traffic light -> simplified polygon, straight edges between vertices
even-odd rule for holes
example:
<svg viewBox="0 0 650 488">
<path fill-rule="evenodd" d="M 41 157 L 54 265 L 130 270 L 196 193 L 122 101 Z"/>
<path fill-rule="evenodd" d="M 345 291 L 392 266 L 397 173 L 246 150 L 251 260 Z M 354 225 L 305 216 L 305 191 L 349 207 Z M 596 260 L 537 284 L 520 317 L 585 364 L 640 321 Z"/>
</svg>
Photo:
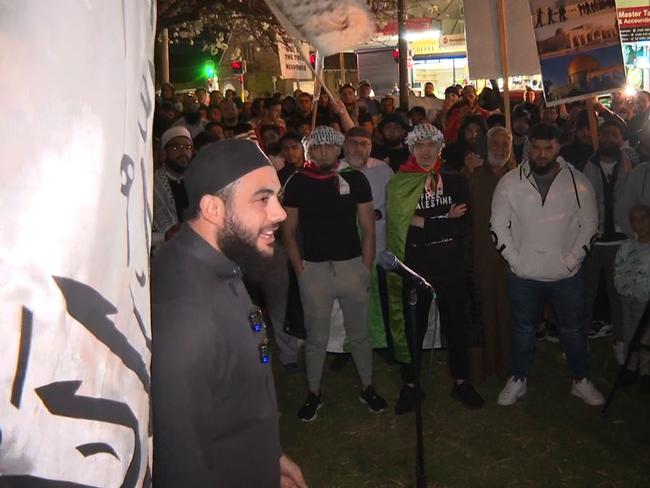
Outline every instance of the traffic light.
<svg viewBox="0 0 650 488">
<path fill-rule="evenodd" d="M 232 60 L 231 65 L 232 70 L 233 74 L 240 75 L 246 74 L 245 73 L 245 62 L 240 59 L 235 59 L 237 60 Z"/>
<path fill-rule="evenodd" d="M 316 53 L 312 51 L 311 51 L 309 55 L 309 61 L 313 69 L 316 65 Z"/>
<path fill-rule="evenodd" d="M 396 49 L 395 48 L 392 52 L 392 56 L 396 64 L 397 63 L 399 62 L 399 51 Z"/>
<path fill-rule="evenodd" d="M 216 66 L 214 61 L 210 60 L 206 60 L 203 64 L 202 71 L 203 76 L 208 79 L 215 78 L 217 75 L 217 71 Z"/>
</svg>

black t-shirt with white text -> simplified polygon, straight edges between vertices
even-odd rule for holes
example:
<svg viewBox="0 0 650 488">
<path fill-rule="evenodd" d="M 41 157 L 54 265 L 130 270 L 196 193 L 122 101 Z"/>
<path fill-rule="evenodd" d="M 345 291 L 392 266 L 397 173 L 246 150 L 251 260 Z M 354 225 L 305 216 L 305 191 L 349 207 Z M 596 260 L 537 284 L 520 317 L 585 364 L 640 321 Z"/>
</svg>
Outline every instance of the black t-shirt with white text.
<svg viewBox="0 0 650 488">
<path fill-rule="evenodd" d="M 417 271 L 423 272 L 428 276 L 433 276 L 442 278 L 463 275 L 468 271 L 471 257 L 471 239 L 469 209 L 463 217 L 451 219 L 448 215 L 453 204 L 469 204 L 469 192 L 465 177 L 459 174 L 441 173 L 442 187 L 438 194 L 435 190 L 429 194 L 423 190 L 415 210 L 414 214 L 425 219 L 424 228 L 409 226 L 407 237 L 406 264 L 413 267 Z"/>
</svg>

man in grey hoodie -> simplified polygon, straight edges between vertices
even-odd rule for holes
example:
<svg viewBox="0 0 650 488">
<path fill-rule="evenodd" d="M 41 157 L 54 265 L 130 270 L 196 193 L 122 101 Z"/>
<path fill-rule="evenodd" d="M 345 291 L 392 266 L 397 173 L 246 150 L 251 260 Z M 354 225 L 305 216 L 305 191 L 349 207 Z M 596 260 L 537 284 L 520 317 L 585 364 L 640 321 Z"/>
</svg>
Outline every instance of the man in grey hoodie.
<svg viewBox="0 0 650 488">
<path fill-rule="evenodd" d="M 603 327 L 595 328 L 592 324 L 593 311 L 598 289 L 600 273 L 604 272 L 605 282 L 611 313 L 614 337 L 618 341 L 622 341 L 622 313 L 620 301 L 614 285 L 614 261 L 618 249 L 627 236 L 622 232 L 623 221 L 617 208 L 627 179 L 632 167 L 630 160 L 626 153 L 622 150 L 626 128 L 617 121 L 607 120 L 598 128 L 599 147 L 582 170 L 594 187 L 598 210 L 598 234 L 591 251 L 584 264 L 585 293 L 584 332 L 591 337 L 601 337 Z"/>
</svg>

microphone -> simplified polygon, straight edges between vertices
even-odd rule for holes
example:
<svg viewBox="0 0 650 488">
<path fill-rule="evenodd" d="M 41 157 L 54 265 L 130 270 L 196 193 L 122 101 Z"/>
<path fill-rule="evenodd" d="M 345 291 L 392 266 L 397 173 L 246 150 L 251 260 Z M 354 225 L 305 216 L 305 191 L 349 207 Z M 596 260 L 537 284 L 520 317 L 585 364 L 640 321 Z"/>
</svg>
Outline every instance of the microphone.
<svg viewBox="0 0 650 488">
<path fill-rule="evenodd" d="M 415 286 L 433 290 L 432 286 L 422 277 L 404 264 L 392 253 L 388 251 L 381 251 L 377 257 L 376 262 L 378 266 L 386 271 L 394 272 L 411 284 Z"/>
</svg>

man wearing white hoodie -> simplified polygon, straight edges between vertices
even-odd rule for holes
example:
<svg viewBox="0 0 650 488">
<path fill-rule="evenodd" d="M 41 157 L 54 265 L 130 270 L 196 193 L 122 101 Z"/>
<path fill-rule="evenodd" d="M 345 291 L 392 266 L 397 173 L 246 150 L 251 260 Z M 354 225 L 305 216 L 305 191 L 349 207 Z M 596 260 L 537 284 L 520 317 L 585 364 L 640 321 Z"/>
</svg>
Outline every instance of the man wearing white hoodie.
<svg viewBox="0 0 650 488">
<path fill-rule="evenodd" d="M 498 250 L 509 264 L 508 291 L 513 317 L 512 346 L 512 375 L 496 401 L 501 405 L 511 405 L 526 393 L 527 376 L 535 345 L 535 328 L 541 317 L 542 307 L 549 298 L 556 312 L 559 337 L 567 357 L 569 372 L 573 380 L 571 394 L 580 398 L 589 405 L 601 405 L 605 399 L 588 379 L 587 350 L 586 338 L 583 332 L 584 284 L 581 267 L 597 230 L 598 214 L 595 195 L 592 185 L 584 175 L 560 157 L 556 128 L 541 122 L 533 128 L 530 136 L 529 161 L 506 174 L 497 185 L 492 204 L 491 226 L 493 239 Z"/>
</svg>

